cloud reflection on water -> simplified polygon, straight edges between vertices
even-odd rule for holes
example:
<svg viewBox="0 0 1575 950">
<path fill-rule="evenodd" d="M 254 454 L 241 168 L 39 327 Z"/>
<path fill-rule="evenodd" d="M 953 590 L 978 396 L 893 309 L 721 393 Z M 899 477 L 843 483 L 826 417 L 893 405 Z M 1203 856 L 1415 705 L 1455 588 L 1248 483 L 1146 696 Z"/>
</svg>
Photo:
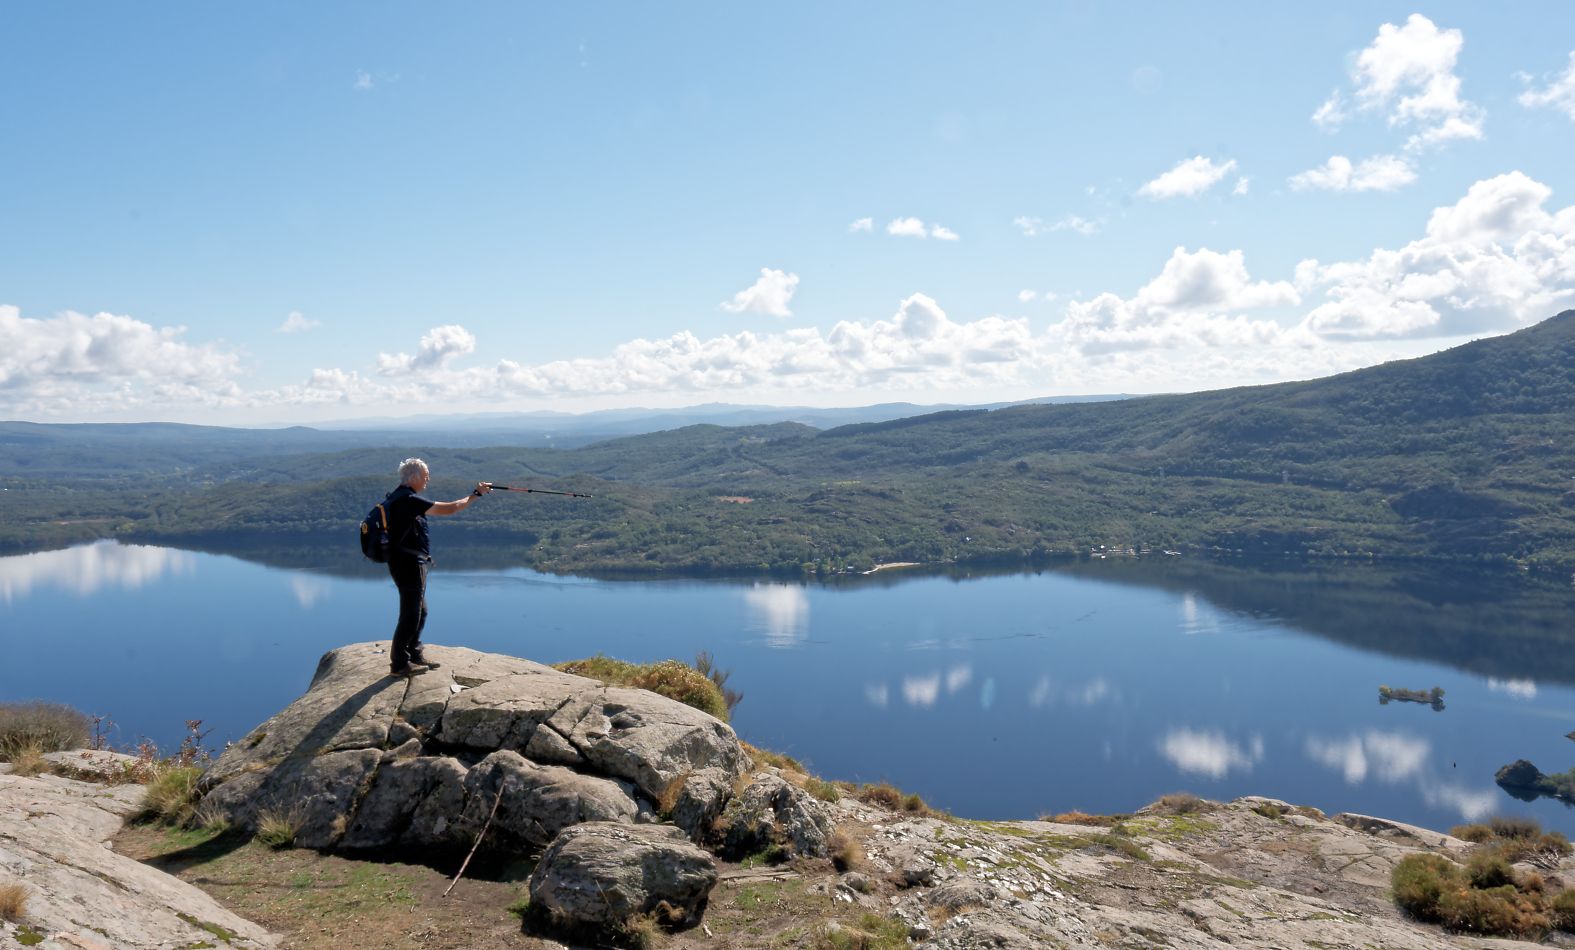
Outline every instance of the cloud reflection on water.
<svg viewBox="0 0 1575 950">
<path fill-rule="evenodd" d="M 137 545 L 123 545 L 110 539 L 76 547 L 0 558 L 0 600 L 7 604 L 29 595 L 35 587 L 51 586 L 80 596 L 87 596 L 107 587 L 138 589 L 166 575 L 190 574 L 195 570 L 196 558 L 191 553 L 166 548 Z"/>
<path fill-rule="evenodd" d="M 745 602 L 754 614 L 756 623 L 764 630 L 768 645 L 779 648 L 790 648 L 798 645 L 807 637 L 809 620 L 809 601 L 805 588 L 799 585 L 758 583 L 745 593 Z"/>
<path fill-rule="evenodd" d="M 1307 755 L 1315 762 L 1341 772 L 1347 784 L 1362 784 L 1370 773 L 1381 783 L 1394 784 L 1416 777 L 1422 769 L 1431 750 L 1431 744 L 1428 740 L 1399 733 L 1371 730 L 1363 735 L 1353 735 L 1340 739 L 1327 739 L 1310 735 L 1306 742 Z"/>
<path fill-rule="evenodd" d="M 1031 708 L 1038 709 L 1057 702 L 1076 707 L 1089 707 L 1106 701 L 1119 702 L 1120 696 L 1106 677 L 1098 676 L 1081 685 L 1059 686 L 1047 675 L 1041 675 L 1029 692 L 1027 699 Z"/>
<path fill-rule="evenodd" d="M 330 585 L 326 579 L 309 575 L 295 574 L 289 580 L 291 591 L 300 607 L 304 610 L 311 610 L 318 602 L 327 598 L 331 589 Z"/>
<path fill-rule="evenodd" d="M 1254 734 L 1244 746 L 1229 738 L 1222 732 L 1180 728 L 1167 732 L 1160 742 L 1160 751 L 1175 767 L 1184 772 L 1219 779 L 1234 771 L 1250 772 L 1264 757 L 1264 744 L 1261 735 Z"/>
<path fill-rule="evenodd" d="M 1520 700 L 1534 700 L 1537 695 L 1537 686 L 1534 680 L 1528 678 L 1514 679 L 1501 679 L 1489 676 L 1486 683 L 1490 691 L 1503 693 Z"/>
</svg>

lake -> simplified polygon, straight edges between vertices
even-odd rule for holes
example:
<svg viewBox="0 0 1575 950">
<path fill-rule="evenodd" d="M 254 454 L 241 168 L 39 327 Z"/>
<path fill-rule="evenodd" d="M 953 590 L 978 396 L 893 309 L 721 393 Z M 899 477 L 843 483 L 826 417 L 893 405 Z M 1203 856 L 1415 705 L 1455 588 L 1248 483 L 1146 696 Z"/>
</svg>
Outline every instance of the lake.
<svg viewBox="0 0 1575 950">
<path fill-rule="evenodd" d="M 1098 560 L 1004 573 L 894 571 L 820 584 L 764 579 L 614 580 L 549 576 L 517 568 L 487 568 L 477 552 L 447 558 L 430 581 L 427 641 L 556 662 L 601 653 L 638 662 L 710 651 L 743 695 L 733 726 L 749 742 L 795 756 L 823 777 L 890 782 L 960 816 L 1021 819 L 1064 810 L 1127 811 L 1177 789 L 1216 799 L 1256 793 L 1334 811 L 1360 811 L 1438 828 L 1498 813 L 1527 814 L 1575 836 L 1575 812 L 1554 801 L 1519 802 L 1492 782 L 1497 767 L 1521 757 L 1552 773 L 1575 765 L 1575 651 L 1575 592 L 1568 583 L 1457 569 L 1214 564 L 1177 558 Z M 393 588 L 382 569 L 349 556 L 330 570 L 272 565 L 222 554 L 104 543 L 0 558 L 0 698 L 57 700 L 113 719 L 117 746 L 145 736 L 172 750 L 190 719 L 202 719 L 212 746 L 239 737 L 304 691 L 320 653 L 347 642 L 387 639 L 397 613 Z M 1445 689 L 1444 708 L 1378 700 L 1379 685 Z"/>
</svg>

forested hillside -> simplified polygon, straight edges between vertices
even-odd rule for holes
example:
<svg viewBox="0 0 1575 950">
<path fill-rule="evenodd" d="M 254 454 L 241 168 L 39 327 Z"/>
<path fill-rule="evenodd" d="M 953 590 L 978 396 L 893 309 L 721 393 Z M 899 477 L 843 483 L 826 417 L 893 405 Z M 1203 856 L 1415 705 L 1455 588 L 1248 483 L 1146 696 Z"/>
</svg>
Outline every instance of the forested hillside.
<svg viewBox="0 0 1575 950">
<path fill-rule="evenodd" d="M 318 532 L 343 534 L 392 483 L 390 471 L 406 454 L 421 454 L 434 465 L 434 497 L 454 497 L 475 479 L 590 491 L 592 500 L 497 495 L 438 528 L 441 538 L 511 545 L 521 562 L 549 568 L 842 570 L 887 561 L 1009 560 L 1088 552 L 1098 546 L 1307 555 L 1512 561 L 1551 568 L 1575 563 L 1575 310 L 1514 334 L 1475 342 L 1438 354 L 1313 381 L 1122 401 L 949 412 L 821 431 L 793 423 L 737 428 L 701 425 L 565 450 L 408 446 L 206 459 L 184 479 L 147 479 L 126 491 L 14 478 L 6 480 L 3 540 L 13 546 L 104 534 L 160 540 L 295 539 Z M 38 499 L 43 517 L 28 517 L 17 504 L 25 495 Z"/>
</svg>

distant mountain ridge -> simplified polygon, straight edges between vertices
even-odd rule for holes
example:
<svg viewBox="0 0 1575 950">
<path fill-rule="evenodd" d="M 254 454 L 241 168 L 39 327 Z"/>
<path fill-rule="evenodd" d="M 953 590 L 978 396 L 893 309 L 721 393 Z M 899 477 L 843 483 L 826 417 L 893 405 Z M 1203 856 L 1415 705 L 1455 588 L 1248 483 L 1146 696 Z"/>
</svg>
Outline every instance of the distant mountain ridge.
<svg viewBox="0 0 1575 950">
<path fill-rule="evenodd" d="M 944 411 L 819 429 L 792 421 L 740 427 L 702 424 L 611 439 L 573 449 L 418 447 L 438 475 L 437 493 L 462 490 L 466 479 L 491 479 L 590 492 L 591 501 L 559 505 L 496 501 L 441 526 L 451 539 L 508 545 L 524 563 L 556 570 L 850 570 L 888 561 L 943 563 L 1020 560 L 1125 549 L 1490 561 L 1575 570 L 1575 310 L 1525 329 L 1435 354 L 1310 381 L 1104 402 Z M 112 531 L 122 536 L 172 540 L 297 539 L 354 522 L 374 494 L 387 490 L 392 457 L 387 447 L 354 447 L 347 439 L 339 452 L 215 458 L 190 473 L 193 484 L 144 501 Z M 67 522 L 88 521 L 93 511 L 78 498 Z"/>
</svg>

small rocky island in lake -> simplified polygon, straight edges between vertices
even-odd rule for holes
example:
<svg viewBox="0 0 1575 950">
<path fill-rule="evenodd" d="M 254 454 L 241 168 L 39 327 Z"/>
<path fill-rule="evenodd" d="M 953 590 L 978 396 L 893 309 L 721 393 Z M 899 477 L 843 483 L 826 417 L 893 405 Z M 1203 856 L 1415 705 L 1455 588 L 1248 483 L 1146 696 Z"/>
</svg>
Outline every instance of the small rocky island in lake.
<svg viewBox="0 0 1575 950">
<path fill-rule="evenodd" d="M 1516 797 L 1528 801 L 1543 796 L 1554 798 L 1575 805 L 1575 769 L 1559 774 L 1545 774 L 1528 760 L 1520 759 L 1500 768 L 1495 775 L 1495 782 Z"/>
<path fill-rule="evenodd" d="M 1412 702 L 1429 705 L 1436 711 L 1442 711 L 1444 707 L 1443 698 L 1445 690 L 1436 686 L 1429 690 L 1416 690 L 1404 688 L 1394 688 L 1382 684 L 1379 688 L 1379 701 L 1381 705 L 1394 701 Z"/>
</svg>

